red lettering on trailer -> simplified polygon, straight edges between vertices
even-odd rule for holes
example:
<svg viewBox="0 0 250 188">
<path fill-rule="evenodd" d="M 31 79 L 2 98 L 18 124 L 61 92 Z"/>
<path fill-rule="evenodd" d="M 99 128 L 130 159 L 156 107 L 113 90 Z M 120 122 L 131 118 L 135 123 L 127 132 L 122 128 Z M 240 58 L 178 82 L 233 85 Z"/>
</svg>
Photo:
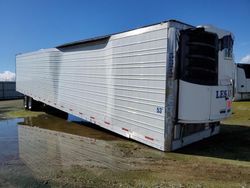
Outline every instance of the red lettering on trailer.
<svg viewBox="0 0 250 188">
<path fill-rule="evenodd" d="M 129 130 L 126 128 L 122 128 L 122 130 L 127 131 Z"/>
<path fill-rule="evenodd" d="M 153 141 L 154 139 L 148 136 L 145 136 L 145 140 L 146 139 Z"/>
</svg>

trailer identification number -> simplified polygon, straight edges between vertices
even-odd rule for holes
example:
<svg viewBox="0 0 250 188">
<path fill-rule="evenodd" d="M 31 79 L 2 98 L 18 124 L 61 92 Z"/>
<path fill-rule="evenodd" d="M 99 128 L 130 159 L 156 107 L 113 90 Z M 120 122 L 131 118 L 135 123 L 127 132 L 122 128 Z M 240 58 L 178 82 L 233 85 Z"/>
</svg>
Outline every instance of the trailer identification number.
<svg viewBox="0 0 250 188">
<path fill-rule="evenodd" d="M 156 112 L 160 114 L 162 113 L 163 109 L 163 107 L 157 107 Z"/>
<path fill-rule="evenodd" d="M 229 90 L 217 90 L 216 93 L 216 98 L 227 98 L 231 96 L 231 91 Z"/>
</svg>

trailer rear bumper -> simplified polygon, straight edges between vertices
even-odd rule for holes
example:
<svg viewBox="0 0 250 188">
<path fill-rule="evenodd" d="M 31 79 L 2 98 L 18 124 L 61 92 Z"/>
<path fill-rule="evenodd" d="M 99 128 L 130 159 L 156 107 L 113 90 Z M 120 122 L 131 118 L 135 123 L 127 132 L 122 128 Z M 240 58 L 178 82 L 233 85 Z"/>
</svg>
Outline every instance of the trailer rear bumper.
<svg viewBox="0 0 250 188">
<path fill-rule="evenodd" d="M 190 144 L 201 140 L 215 135 L 219 133 L 220 129 L 220 126 L 215 126 L 214 129 L 211 128 L 203 130 L 204 131 L 197 132 L 190 135 L 186 136 L 181 139 L 177 140 L 173 140 L 172 145 L 172 150 L 176 150 L 182 147 Z"/>
</svg>

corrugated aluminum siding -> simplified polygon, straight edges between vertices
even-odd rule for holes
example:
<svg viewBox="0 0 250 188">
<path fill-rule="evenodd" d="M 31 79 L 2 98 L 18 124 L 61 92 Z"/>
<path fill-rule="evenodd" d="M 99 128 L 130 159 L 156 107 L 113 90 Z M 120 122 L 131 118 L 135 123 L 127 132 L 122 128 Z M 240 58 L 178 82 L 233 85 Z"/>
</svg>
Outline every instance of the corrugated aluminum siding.
<svg viewBox="0 0 250 188">
<path fill-rule="evenodd" d="M 166 65 L 167 39 L 167 31 L 166 24 L 161 24 L 131 31 L 111 36 L 108 40 L 63 48 L 59 50 L 55 48 L 19 55 L 17 57 L 16 69 L 17 75 L 17 90 L 40 101 L 97 124 L 105 128 L 162 150 L 164 150 L 164 124 Z"/>
</svg>

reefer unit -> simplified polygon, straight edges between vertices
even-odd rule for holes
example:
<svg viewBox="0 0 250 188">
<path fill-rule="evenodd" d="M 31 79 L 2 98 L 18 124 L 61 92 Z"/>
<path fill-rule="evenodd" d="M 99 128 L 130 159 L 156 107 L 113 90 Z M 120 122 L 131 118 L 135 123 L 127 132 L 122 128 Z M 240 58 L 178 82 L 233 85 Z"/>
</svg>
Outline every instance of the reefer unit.
<svg viewBox="0 0 250 188">
<path fill-rule="evenodd" d="M 235 101 L 246 100 L 250 100 L 250 64 L 236 64 L 235 67 L 235 95 L 234 99 Z"/>
<path fill-rule="evenodd" d="M 106 129 L 164 151 L 174 150 L 183 146 L 218 133 L 220 120 L 229 116 L 231 112 L 232 72 L 233 61 L 232 56 L 232 45 L 233 41 L 231 33 L 211 26 L 202 26 L 196 27 L 172 20 L 128 31 L 91 39 L 73 42 L 48 49 L 17 55 L 16 60 L 16 68 L 17 90 L 28 97 L 30 109 L 36 100 L 94 123 Z"/>
</svg>

